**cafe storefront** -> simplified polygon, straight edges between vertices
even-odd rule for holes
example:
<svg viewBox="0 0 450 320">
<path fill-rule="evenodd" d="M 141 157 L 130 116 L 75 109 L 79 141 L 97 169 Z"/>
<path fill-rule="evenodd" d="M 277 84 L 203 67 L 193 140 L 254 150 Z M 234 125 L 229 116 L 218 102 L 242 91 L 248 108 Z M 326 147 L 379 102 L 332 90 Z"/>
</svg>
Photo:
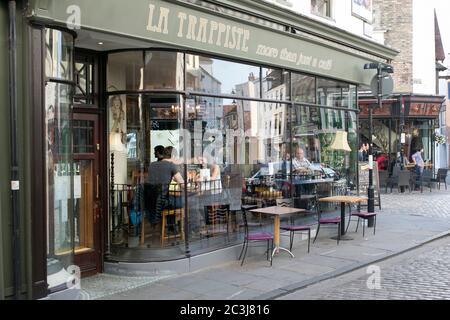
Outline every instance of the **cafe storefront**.
<svg viewBox="0 0 450 320">
<path fill-rule="evenodd" d="M 337 194 L 358 188 L 358 85 L 369 85 L 374 73 L 363 68 L 365 63 L 377 61 L 387 63 L 397 54 L 393 50 L 311 20 L 307 23 L 317 31 L 309 34 L 304 19 L 279 10 L 268 12 L 260 1 L 180 1 L 138 0 L 133 2 L 104 0 L 95 2 L 96 10 L 91 9 L 92 2 L 83 0 L 43 1 L 29 1 L 25 26 L 29 29 L 29 66 L 33 70 L 30 83 L 34 121 L 30 129 L 37 140 L 32 155 L 36 176 L 32 177 L 34 185 L 44 182 L 44 187 L 35 189 L 33 220 L 41 222 L 32 226 L 36 292 L 36 298 L 65 289 L 68 270 L 76 265 L 84 277 L 100 272 L 145 273 L 180 270 L 186 271 L 229 260 L 242 245 L 241 206 L 249 202 L 262 206 L 276 204 L 277 199 L 293 198 L 295 206 L 308 207 L 311 194 Z M 162 147 L 171 165 L 158 166 L 157 147 Z M 255 215 L 262 228 L 272 225 L 270 219 Z M 299 169 L 297 164 L 301 153 L 308 162 L 307 168 Z M 167 172 L 175 178 L 155 186 Z M 161 201 L 161 192 L 169 196 Z M 183 182 L 175 180 L 178 173 Z"/>
<path fill-rule="evenodd" d="M 418 150 L 424 148 L 423 158 L 426 163 L 427 168 L 436 170 L 435 152 L 436 138 L 435 133 L 437 128 L 439 128 L 439 117 L 443 104 L 445 100 L 443 96 L 433 96 L 409 94 L 395 94 L 383 101 L 383 107 L 379 108 L 376 100 L 371 97 L 360 95 L 359 99 L 360 115 L 359 113 L 360 133 L 360 142 L 368 141 L 369 123 L 368 119 L 369 107 L 373 107 L 373 139 L 375 155 L 384 155 L 386 159 L 383 169 L 391 171 L 396 162 L 403 156 L 404 162 L 407 167 L 415 167 L 407 164 L 412 162 L 411 156 Z"/>
</svg>

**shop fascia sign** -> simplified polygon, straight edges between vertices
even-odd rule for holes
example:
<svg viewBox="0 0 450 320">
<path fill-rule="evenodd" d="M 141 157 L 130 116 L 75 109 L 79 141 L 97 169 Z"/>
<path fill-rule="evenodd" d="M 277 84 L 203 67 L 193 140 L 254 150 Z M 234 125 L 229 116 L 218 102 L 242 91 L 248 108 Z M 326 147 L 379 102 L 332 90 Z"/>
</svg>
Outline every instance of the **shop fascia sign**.
<svg viewBox="0 0 450 320">
<path fill-rule="evenodd" d="M 232 18 L 228 19 L 223 17 L 169 2 L 158 0 L 133 0 L 131 6 L 129 1 L 117 0 L 96 0 L 95 4 L 89 0 L 59 0 L 47 1 L 47 9 L 38 0 L 34 0 L 34 15 L 36 19 L 40 17 L 61 24 L 67 24 L 67 21 L 75 11 L 80 13 L 80 28 L 100 31 L 158 42 L 204 52 L 213 53 L 231 58 L 239 59 L 301 71 L 308 72 L 351 82 L 369 85 L 373 74 L 362 69 L 367 59 L 345 51 L 332 48 L 309 39 L 304 39 L 299 36 L 291 36 L 263 27 L 242 23 Z M 96 10 L 91 10 L 94 4 Z"/>
</svg>

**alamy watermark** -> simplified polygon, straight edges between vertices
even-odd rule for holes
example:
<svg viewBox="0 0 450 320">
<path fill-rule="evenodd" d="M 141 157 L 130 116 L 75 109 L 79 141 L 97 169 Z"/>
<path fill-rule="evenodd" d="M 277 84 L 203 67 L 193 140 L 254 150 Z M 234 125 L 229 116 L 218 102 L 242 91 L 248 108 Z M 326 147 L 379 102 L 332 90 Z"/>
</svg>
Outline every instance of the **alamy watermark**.
<svg viewBox="0 0 450 320">
<path fill-rule="evenodd" d="M 371 290 L 380 290 L 381 288 L 381 270 L 380 266 L 372 265 L 367 268 L 366 273 L 370 275 L 367 280 L 366 283 L 368 289 Z"/>
<path fill-rule="evenodd" d="M 74 265 L 70 265 L 67 269 L 67 271 L 69 274 L 68 279 L 67 277 L 66 284 L 68 289 L 81 289 L 81 270 L 79 266 Z"/>
<path fill-rule="evenodd" d="M 66 13 L 69 15 L 66 21 L 67 28 L 71 30 L 80 30 L 81 28 L 81 9 L 79 6 L 75 5 L 71 5 L 67 7 Z"/>
</svg>

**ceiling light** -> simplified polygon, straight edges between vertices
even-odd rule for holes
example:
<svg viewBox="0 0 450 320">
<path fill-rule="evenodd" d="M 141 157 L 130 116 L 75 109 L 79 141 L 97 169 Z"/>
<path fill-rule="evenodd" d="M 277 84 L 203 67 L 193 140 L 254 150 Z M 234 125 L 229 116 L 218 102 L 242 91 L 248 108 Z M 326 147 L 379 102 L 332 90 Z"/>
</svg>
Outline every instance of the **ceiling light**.
<svg viewBox="0 0 450 320">
<path fill-rule="evenodd" d="M 105 43 L 102 42 L 98 42 L 98 45 L 103 45 Z"/>
</svg>

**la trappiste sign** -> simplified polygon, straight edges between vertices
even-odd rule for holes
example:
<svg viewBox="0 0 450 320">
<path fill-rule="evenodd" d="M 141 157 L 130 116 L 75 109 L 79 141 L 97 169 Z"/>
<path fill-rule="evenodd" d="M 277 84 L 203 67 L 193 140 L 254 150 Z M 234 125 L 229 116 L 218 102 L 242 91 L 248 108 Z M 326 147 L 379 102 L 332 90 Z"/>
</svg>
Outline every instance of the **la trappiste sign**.
<svg viewBox="0 0 450 320">
<path fill-rule="evenodd" d="M 62 23 L 67 20 L 67 7 L 76 5 L 80 8 L 81 18 L 81 28 L 97 30 L 150 40 L 162 43 L 239 59 L 332 77 L 356 83 L 370 84 L 373 74 L 362 69 L 367 60 L 356 55 L 306 40 L 298 36 L 289 36 L 282 33 L 265 28 L 239 22 L 233 18 L 229 19 L 202 11 L 198 11 L 184 6 L 159 0 L 133 0 L 131 5 L 128 1 L 116 0 L 98 0 L 94 2 L 90 0 L 53 0 L 45 16 L 48 18 Z M 38 16 L 42 9 L 36 10 Z M 94 4 L 96 10 L 91 10 Z"/>
</svg>

